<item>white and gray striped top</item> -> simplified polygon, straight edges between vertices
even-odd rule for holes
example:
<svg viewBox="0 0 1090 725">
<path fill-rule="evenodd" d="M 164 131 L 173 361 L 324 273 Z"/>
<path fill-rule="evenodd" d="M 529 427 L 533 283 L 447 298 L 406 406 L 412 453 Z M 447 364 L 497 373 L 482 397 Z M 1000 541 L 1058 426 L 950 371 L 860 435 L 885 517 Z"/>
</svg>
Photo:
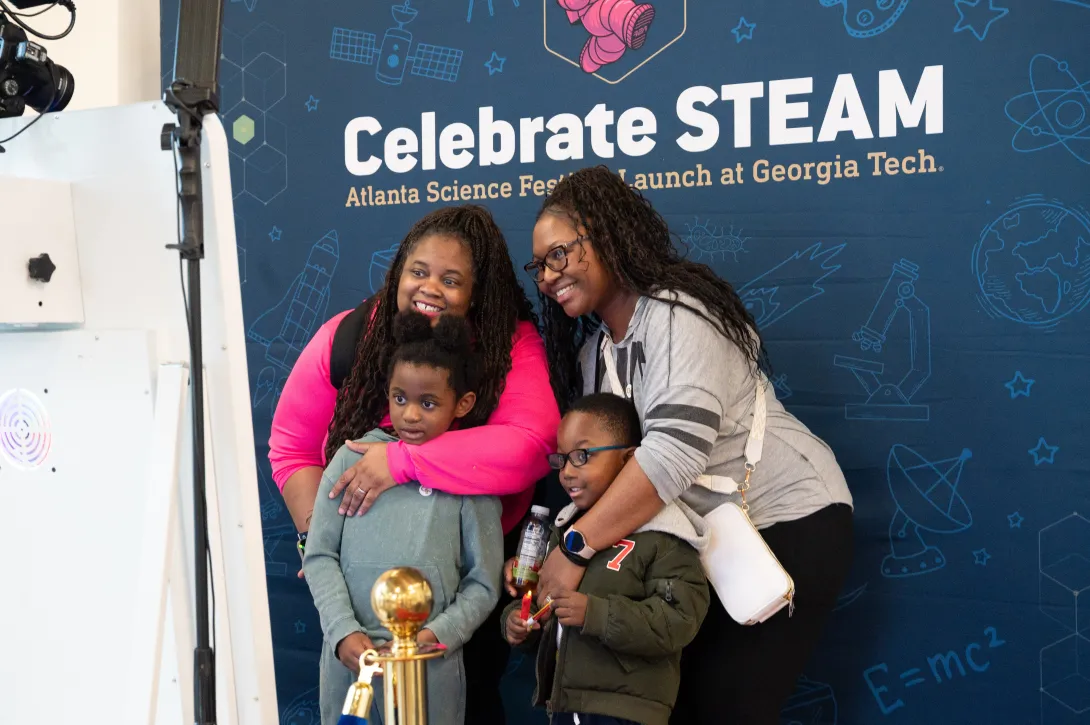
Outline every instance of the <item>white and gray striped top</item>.
<svg viewBox="0 0 1090 725">
<path fill-rule="evenodd" d="M 703 474 L 744 479 L 744 449 L 752 419 L 757 377 L 742 351 L 699 316 L 682 307 L 673 307 L 661 298 L 675 293 L 663 292 L 654 298 L 640 297 L 624 339 L 613 343 L 620 385 L 629 389 L 643 426 L 644 439 L 634 456 L 665 502 L 680 498 L 702 516 L 723 502 L 725 495 L 692 483 Z M 763 454 L 747 494 L 751 519 L 758 528 L 801 518 L 834 503 L 852 504 L 852 496 L 832 450 L 777 401 L 772 385 L 767 388 L 768 419 Z M 585 393 L 611 390 L 599 355 L 601 338 L 596 333 L 581 350 L 580 361 Z M 694 297 L 678 292 L 677 299 L 696 309 L 705 309 Z"/>
</svg>

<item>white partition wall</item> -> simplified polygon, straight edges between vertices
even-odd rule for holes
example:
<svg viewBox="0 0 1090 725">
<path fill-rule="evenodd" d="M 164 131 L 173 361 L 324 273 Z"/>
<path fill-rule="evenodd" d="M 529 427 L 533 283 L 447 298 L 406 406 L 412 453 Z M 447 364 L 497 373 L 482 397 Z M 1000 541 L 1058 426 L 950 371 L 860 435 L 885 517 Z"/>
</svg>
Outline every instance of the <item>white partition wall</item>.
<svg viewBox="0 0 1090 725">
<path fill-rule="evenodd" d="M 0 601 L 0 721 L 16 723 L 59 721 L 93 724 L 192 723 L 192 651 L 195 639 L 188 343 L 179 255 L 165 246 L 177 242 L 176 168 L 173 153 L 160 150 L 161 127 L 175 118 L 160 102 L 48 115 L 9 144 L 0 162 L 0 332 L 0 509 L 7 520 L 7 563 Z M 206 254 L 202 267 L 207 479 L 211 570 L 214 586 L 218 724 L 267 725 L 278 722 L 276 700 L 226 137 L 217 118 L 207 118 L 202 152 Z M 48 282 L 27 278 L 28 260 L 47 253 L 55 269 Z M 30 118 L 0 120 L 0 138 L 9 136 Z"/>
</svg>

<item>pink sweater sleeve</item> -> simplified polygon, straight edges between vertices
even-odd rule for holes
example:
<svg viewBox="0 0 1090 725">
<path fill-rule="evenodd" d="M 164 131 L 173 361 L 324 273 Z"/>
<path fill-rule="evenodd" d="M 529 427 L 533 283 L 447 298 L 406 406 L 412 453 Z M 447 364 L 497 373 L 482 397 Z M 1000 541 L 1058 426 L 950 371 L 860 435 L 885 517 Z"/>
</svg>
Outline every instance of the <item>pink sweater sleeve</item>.
<svg viewBox="0 0 1090 725">
<path fill-rule="evenodd" d="M 286 381 L 273 417 L 269 442 L 269 457 L 274 481 L 281 491 L 290 476 L 300 469 L 313 466 L 325 467 L 324 448 L 328 427 L 334 413 L 337 391 L 329 381 L 329 368 L 333 337 L 339 322 L 352 310 L 346 310 L 323 324 L 304 348 Z"/>
<path fill-rule="evenodd" d="M 531 322 L 519 322 L 512 346 L 512 365 L 496 409 L 485 425 L 463 430 L 452 430 L 423 445 L 407 445 L 403 442 L 392 443 L 387 446 L 388 466 L 396 482 L 418 481 L 425 486 L 458 495 L 486 494 L 506 496 L 530 493 L 532 485 L 549 471 L 546 455 L 554 452 L 560 415 L 550 386 L 544 344 Z"/>
</svg>

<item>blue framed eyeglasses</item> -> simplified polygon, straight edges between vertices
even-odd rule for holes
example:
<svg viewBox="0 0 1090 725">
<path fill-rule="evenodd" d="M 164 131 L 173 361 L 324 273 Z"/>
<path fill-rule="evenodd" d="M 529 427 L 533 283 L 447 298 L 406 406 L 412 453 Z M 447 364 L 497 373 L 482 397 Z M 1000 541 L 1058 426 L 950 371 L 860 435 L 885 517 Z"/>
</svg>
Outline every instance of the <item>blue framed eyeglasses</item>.
<svg viewBox="0 0 1090 725">
<path fill-rule="evenodd" d="M 586 464 L 591 454 L 602 451 L 624 449 L 630 447 L 625 445 L 614 445 L 610 446 L 604 446 L 581 449 L 575 449 L 567 453 L 554 453 L 547 456 L 548 463 L 553 470 L 562 470 L 565 466 L 569 462 L 575 467 L 580 467 Z"/>
</svg>

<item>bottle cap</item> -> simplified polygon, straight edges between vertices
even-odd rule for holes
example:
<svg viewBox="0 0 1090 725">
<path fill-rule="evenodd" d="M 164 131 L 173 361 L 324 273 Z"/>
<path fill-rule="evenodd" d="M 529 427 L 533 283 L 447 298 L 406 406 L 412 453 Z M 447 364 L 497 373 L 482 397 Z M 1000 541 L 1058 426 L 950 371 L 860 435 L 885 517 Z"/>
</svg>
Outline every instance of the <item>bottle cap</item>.
<svg viewBox="0 0 1090 725">
<path fill-rule="evenodd" d="M 550 510 L 548 507 L 537 505 L 533 505 L 531 508 L 531 514 L 543 517 L 548 517 L 550 514 Z"/>
</svg>

